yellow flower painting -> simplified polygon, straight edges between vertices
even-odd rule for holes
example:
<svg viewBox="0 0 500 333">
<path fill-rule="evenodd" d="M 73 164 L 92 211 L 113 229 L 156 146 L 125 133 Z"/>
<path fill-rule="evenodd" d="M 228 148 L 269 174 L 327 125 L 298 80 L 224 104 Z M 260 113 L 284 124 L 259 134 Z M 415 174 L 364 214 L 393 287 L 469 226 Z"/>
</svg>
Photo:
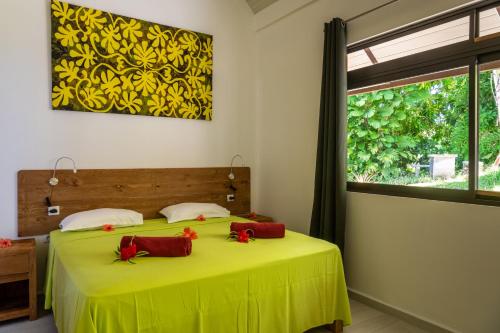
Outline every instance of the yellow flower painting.
<svg viewBox="0 0 500 333">
<path fill-rule="evenodd" d="M 51 1 L 52 81 L 52 109 L 101 113 L 112 113 L 207 120 L 212 120 L 212 91 L 213 37 L 210 35 L 153 23 L 117 15 L 94 9 L 73 5 L 56 0 Z"/>
</svg>

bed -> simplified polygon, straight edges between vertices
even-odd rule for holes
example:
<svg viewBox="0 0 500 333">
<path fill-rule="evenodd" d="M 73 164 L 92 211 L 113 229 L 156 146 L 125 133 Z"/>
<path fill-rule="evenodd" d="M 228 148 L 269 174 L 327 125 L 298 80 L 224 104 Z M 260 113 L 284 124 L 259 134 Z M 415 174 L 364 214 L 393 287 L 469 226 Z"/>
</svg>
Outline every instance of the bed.
<svg viewBox="0 0 500 333">
<path fill-rule="evenodd" d="M 151 218 L 147 213 L 149 207 L 142 206 L 147 193 L 120 203 L 120 196 L 130 196 L 126 189 L 136 190 L 140 177 L 134 178 L 136 182 L 124 186 L 125 180 L 115 175 L 112 181 L 105 177 L 91 182 L 79 170 L 79 176 L 67 174 L 64 196 L 57 198 L 67 213 L 78 210 L 92 191 L 95 200 L 108 198 L 118 201 L 100 203 L 106 206 L 126 205 L 131 209 L 139 206 L 149 219 L 141 226 L 118 228 L 111 232 L 100 230 L 62 233 L 54 228 L 55 220 L 48 218 L 36 208 L 44 194 L 42 190 L 45 176 L 41 177 L 41 171 L 25 171 L 19 174 L 19 195 L 20 223 L 24 224 L 25 235 L 30 230 L 41 231 L 40 223 L 51 229 L 45 288 L 45 309 L 52 309 L 59 333 L 127 332 L 216 333 L 255 332 L 268 333 L 301 333 L 310 328 L 336 322 L 351 323 L 349 305 L 340 251 L 334 244 L 288 230 L 283 239 L 260 239 L 244 244 L 226 239 L 231 221 L 248 221 L 237 216 L 168 224 L 164 218 Z M 167 258 L 144 257 L 135 259 L 136 265 L 114 261 L 114 251 L 123 235 L 160 236 L 178 235 L 188 225 L 198 233 L 198 239 L 194 240 L 192 253 L 189 257 Z M 211 193 L 200 191 L 196 182 L 183 178 L 187 185 L 184 191 L 174 188 L 176 200 L 158 194 L 159 179 L 148 177 L 149 186 L 165 202 L 183 201 L 196 195 L 202 201 L 217 201 L 222 194 L 213 179 L 227 174 L 227 169 L 210 174 Z M 246 186 L 236 182 L 240 200 L 248 196 L 240 191 Z M 81 199 L 75 200 L 76 192 L 83 192 Z M 117 190 L 116 196 L 110 196 L 110 188 Z M 157 209 L 155 201 L 150 208 Z M 98 190 L 89 191 L 94 185 Z M 33 220 L 22 219 L 23 215 Z M 95 171 L 89 174 L 96 177 Z M 87 208 L 99 208 L 95 205 Z"/>
</svg>

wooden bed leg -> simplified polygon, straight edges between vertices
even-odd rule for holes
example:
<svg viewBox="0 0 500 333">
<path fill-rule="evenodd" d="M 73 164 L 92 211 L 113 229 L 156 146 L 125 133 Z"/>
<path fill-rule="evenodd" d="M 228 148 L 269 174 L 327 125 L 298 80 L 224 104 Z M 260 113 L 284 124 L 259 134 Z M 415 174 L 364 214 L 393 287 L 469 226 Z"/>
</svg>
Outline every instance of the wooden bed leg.
<svg viewBox="0 0 500 333">
<path fill-rule="evenodd" d="M 331 332 L 338 333 L 342 333 L 343 331 L 343 321 L 341 320 L 335 320 L 332 324 L 328 324 L 327 327 Z"/>
</svg>

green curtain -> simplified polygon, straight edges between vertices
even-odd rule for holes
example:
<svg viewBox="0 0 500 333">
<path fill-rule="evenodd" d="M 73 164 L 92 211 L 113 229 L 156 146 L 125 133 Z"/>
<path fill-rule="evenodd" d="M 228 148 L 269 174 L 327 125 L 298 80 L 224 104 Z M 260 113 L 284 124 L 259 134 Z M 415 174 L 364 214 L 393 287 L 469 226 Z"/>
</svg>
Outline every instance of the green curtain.
<svg viewBox="0 0 500 333">
<path fill-rule="evenodd" d="M 325 33 L 321 98 L 317 150 L 314 199 L 310 230 L 310 235 L 327 240 L 336 244 L 343 253 L 345 228 L 346 202 L 346 156 L 347 98 L 346 35 L 345 23 L 340 18 L 336 18 L 325 24 Z"/>
</svg>

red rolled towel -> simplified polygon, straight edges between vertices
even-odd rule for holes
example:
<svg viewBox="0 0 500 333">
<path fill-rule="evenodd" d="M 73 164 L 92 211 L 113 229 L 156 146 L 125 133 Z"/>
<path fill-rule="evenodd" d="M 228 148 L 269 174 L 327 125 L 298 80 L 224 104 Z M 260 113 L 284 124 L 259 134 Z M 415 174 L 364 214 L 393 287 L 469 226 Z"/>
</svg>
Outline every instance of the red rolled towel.
<svg viewBox="0 0 500 333">
<path fill-rule="evenodd" d="M 142 251 L 147 251 L 151 257 L 179 257 L 191 255 L 192 245 L 191 239 L 187 237 L 143 237 L 135 236 L 133 242 L 137 248 L 137 252 Z M 132 236 L 125 236 L 121 238 L 120 249 L 129 246 Z"/>
<path fill-rule="evenodd" d="M 232 222 L 229 230 L 238 232 L 242 230 L 246 230 L 249 229 L 253 231 L 253 237 L 258 238 L 283 238 L 285 235 L 285 224 L 267 222 L 255 223 L 256 222 L 250 223 L 246 223 Z"/>
</svg>

